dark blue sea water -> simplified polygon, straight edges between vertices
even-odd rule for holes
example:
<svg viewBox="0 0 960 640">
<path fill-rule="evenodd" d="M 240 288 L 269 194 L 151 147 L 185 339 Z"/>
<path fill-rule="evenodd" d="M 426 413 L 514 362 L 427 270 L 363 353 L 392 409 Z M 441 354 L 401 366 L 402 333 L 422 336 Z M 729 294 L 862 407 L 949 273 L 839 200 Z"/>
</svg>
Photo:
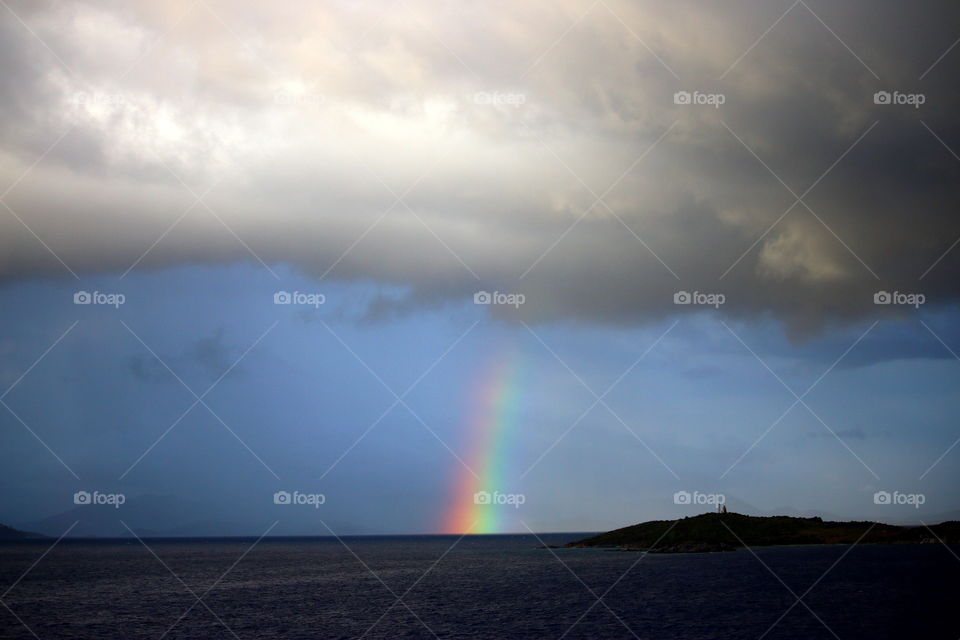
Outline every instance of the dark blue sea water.
<svg viewBox="0 0 960 640">
<path fill-rule="evenodd" d="M 250 551 L 254 539 L 206 540 L 145 540 L 154 554 L 135 540 L 63 541 L 38 562 L 50 540 L 0 544 L 0 594 L 13 585 L 0 601 L 0 636 L 7 638 L 157 638 L 652 638 L 656 639 L 755 638 L 951 638 L 960 638 L 960 562 L 942 545 L 780 547 L 707 554 L 654 554 L 585 550 L 543 550 L 532 536 L 470 536 L 451 548 L 456 537 L 344 537 L 348 549 L 335 539 L 264 539 Z M 568 534 L 543 536 L 552 545 L 582 536 Z"/>
</svg>

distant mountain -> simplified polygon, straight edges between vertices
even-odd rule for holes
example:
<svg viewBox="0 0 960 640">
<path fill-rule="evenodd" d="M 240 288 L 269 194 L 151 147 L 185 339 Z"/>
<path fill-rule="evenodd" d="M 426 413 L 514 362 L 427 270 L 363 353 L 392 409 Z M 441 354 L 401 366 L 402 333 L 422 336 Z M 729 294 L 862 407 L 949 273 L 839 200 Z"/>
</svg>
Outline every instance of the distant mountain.
<svg viewBox="0 0 960 640">
<path fill-rule="evenodd" d="M 595 547 L 611 547 L 659 552 L 698 552 L 731 550 L 744 546 L 823 544 L 880 543 L 914 543 L 935 542 L 960 543 L 960 522 L 953 521 L 931 526 L 929 530 L 925 527 L 909 527 L 862 521 L 854 522 L 825 521 L 818 517 L 804 518 L 785 516 L 757 517 L 731 513 L 708 513 L 676 520 L 651 521 L 622 528 L 564 545 L 572 548 Z"/>
<path fill-rule="evenodd" d="M 60 536 L 70 528 L 70 537 L 123 537 L 131 535 L 127 528 L 133 529 L 140 536 L 170 535 L 166 531 L 175 529 L 185 532 L 178 535 L 206 535 L 203 531 L 189 533 L 191 523 L 211 517 L 210 509 L 201 504 L 171 496 L 145 495 L 136 497 L 129 497 L 120 508 L 110 505 L 78 505 L 68 510 L 41 520 L 20 524 L 26 528 L 51 536 Z"/>
<path fill-rule="evenodd" d="M 65 511 L 37 521 L 17 523 L 18 528 L 39 532 L 48 536 L 59 537 L 69 530 L 69 537 L 132 537 L 131 529 L 138 537 L 228 537 L 259 536 L 276 520 L 283 520 L 283 524 L 272 530 L 270 535 L 329 535 L 328 531 L 319 521 L 320 514 L 313 509 L 291 509 L 287 506 L 270 504 L 261 514 L 241 516 L 231 510 L 228 504 L 203 503 L 178 497 L 148 494 L 139 496 L 129 496 L 120 508 L 107 504 L 93 504 L 77 505 Z M 362 533 L 357 527 L 333 518 L 323 520 L 339 534 L 351 534 Z"/>
<path fill-rule="evenodd" d="M 35 538 L 43 538 L 47 536 L 41 534 L 28 531 L 24 531 L 13 528 L 3 524 L 0 524 L 0 540 L 26 539 Z"/>
<path fill-rule="evenodd" d="M 898 524 L 908 526 L 922 526 L 922 522 L 930 523 L 935 522 L 960 521 L 960 510 L 954 510 L 952 511 L 940 512 L 932 514 L 925 514 L 922 518 L 918 516 L 894 518 L 890 520 L 891 524 Z"/>
</svg>

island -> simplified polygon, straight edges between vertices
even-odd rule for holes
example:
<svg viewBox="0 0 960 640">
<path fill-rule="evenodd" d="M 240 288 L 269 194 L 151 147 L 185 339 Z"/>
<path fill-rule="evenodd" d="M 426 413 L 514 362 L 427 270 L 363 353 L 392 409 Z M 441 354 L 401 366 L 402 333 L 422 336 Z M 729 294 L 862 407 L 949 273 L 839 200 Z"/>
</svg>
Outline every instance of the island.
<svg viewBox="0 0 960 640">
<path fill-rule="evenodd" d="M 720 513 L 707 513 L 675 520 L 656 520 L 625 527 L 566 544 L 563 548 L 600 548 L 643 551 L 659 553 L 677 553 L 731 551 L 744 546 L 847 544 L 960 543 L 960 521 L 951 521 L 929 526 L 901 526 L 865 521 L 832 522 L 816 517 L 807 518 L 784 516 L 757 517 L 730 512 Z"/>
</svg>

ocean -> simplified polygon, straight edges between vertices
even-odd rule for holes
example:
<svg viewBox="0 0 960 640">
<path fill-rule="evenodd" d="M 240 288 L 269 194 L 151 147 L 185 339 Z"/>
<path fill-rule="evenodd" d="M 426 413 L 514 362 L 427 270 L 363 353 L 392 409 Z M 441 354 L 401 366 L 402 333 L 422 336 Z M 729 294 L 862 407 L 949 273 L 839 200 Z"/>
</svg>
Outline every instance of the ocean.
<svg viewBox="0 0 960 640">
<path fill-rule="evenodd" d="M 314 538 L 221 539 L 146 539 L 146 547 L 136 540 L 64 540 L 41 559 L 52 541 L 3 542 L 0 549 L 0 638 L 59 638 L 304 638 L 641 638 L 645 639 L 814 638 L 959 638 L 960 548 L 940 544 L 776 547 L 703 554 L 647 554 L 589 549 L 542 549 L 531 535 L 417 536 Z M 587 534 L 553 534 L 540 536 L 547 544 L 562 544 Z"/>
</svg>

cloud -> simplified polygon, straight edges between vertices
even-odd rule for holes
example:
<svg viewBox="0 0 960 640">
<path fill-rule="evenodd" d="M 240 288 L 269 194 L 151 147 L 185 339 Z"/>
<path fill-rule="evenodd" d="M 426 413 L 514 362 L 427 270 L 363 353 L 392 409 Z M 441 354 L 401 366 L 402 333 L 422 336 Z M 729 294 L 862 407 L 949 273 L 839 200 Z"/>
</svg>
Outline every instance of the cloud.
<svg viewBox="0 0 960 640">
<path fill-rule="evenodd" d="M 236 347 L 228 345 L 224 340 L 225 329 L 220 326 L 210 337 L 202 337 L 194 341 L 178 356 L 163 357 L 164 362 L 171 367 L 178 375 L 182 375 L 178 370 L 189 368 L 202 370 L 212 381 L 229 371 L 234 374 L 243 369 L 241 363 L 234 366 L 242 351 Z M 175 382 L 175 378 L 161 361 L 149 354 L 138 354 L 128 357 L 128 369 L 133 376 L 141 380 L 153 382 Z"/>
<path fill-rule="evenodd" d="M 722 292 L 727 300 L 720 312 L 739 318 L 773 315 L 796 335 L 891 310 L 872 304 L 876 290 L 923 291 L 930 305 L 953 305 L 959 293 L 953 252 L 934 265 L 960 235 L 960 162 L 947 147 L 960 148 L 956 50 L 930 66 L 953 43 L 959 8 L 937 2 L 919 15 L 907 3 L 832 5 L 796 5 L 752 50 L 748 48 L 786 9 L 754 1 L 719 5 L 610 2 L 592 7 L 574 2 L 444 8 L 418 1 L 388 9 L 368 4 L 149 3 L 11 4 L 43 44 L 7 11 L 0 19 L 8 79 L 0 93 L 0 179 L 13 187 L 3 199 L 16 214 L 0 216 L 0 280 L 64 275 L 66 265 L 78 275 L 239 261 L 293 265 L 314 278 L 377 282 L 407 293 L 378 300 L 374 316 L 468 300 L 476 290 L 523 291 L 528 301 L 519 311 L 490 307 L 506 320 L 633 324 L 695 309 L 672 304 L 676 290 Z M 925 95 L 923 107 L 873 103 L 877 90 Z M 677 91 L 725 96 L 722 106 L 674 104 Z"/>
</svg>

